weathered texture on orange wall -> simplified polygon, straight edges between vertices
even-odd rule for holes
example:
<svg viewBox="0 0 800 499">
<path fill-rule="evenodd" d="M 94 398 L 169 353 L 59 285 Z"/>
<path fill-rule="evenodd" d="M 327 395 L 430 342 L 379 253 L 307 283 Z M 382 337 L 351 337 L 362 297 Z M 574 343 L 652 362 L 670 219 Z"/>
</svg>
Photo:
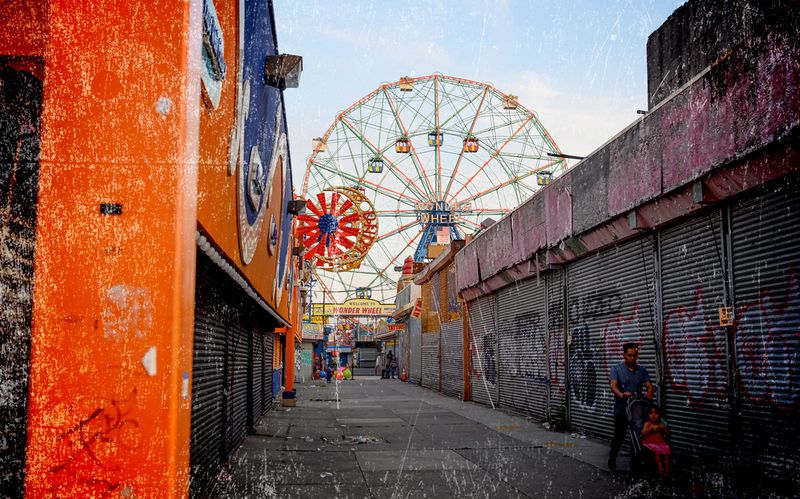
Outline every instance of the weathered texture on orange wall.
<svg viewBox="0 0 800 499">
<path fill-rule="evenodd" d="M 27 496 L 90 497 L 130 494 L 137 497 L 182 497 L 188 493 L 189 430 L 194 286 L 197 179 L 198 73 L 202 1 L 107 2 L 52 1 L 48 20 L 51 31 L 46 56 L 47 76 L 44 93 L 35 276 L 26 484 Z M 101 215 L 103 203 L 119 205 L 121 215 Z"/>
<path fill-rule="evenodd" d="M 46 19 L 48 5 L 48 1 L 12 0 L 5 0 L 0 3 L 0 52 L 4 55 L 13 55 L 43 57 L 45 52 L 48 32 Z"/>
</svg>

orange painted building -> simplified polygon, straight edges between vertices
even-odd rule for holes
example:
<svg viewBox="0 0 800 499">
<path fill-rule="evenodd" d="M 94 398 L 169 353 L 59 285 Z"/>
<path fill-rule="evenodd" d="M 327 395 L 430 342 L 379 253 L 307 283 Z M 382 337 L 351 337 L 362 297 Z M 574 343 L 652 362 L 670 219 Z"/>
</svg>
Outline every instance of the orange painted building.
<svg viewBox="0 0 800 499">
<path fill-rule="evenodd" d="M 88 497 L 110 495 L 126 497 L 181 497 L 199 490 L 271 403 L 286 374 L 272 372 L 276 328 L 293 326 L 297 307 L 291 233 L 293 220 L 286 205 L 293 196 L 281 80 L 270 73 L 269 60 L 279 54 L 271 1 L 99 2 L 13 0 L 0 4 L 0 158 L 4 236 L 1 244 L 22 247 L 15 261 L 4 261 L 3 283 L 19 299 L 9 304 L 16 322 L 4 327 L 3 345 L 17 352 L 3 376 L 15 381 L 10 410 L 3 431 L 15 448 L 0 464 L 15 471 L 0 479 L 0 488 L 31 497 Z"/>
</svg>

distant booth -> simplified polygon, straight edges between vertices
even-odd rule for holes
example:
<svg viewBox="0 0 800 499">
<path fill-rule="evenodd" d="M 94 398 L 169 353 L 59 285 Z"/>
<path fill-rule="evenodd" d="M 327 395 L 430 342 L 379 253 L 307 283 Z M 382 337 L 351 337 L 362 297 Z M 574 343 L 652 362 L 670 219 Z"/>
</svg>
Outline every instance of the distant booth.
<svg viewBox="0 0 800 499">
<path fill-rule="evenodd" d="M 400 277 L 398 281 L 397 292 L 395 300 L 395 310 L 392 317 L 394 322 L 393 335 L 396 342 L 395 352 L 398 360 L 398 373 L 405 371 L 409 381 L 419 383 L 421 379 L 421 315 L 422 307 L 420 291 L 420 286 L 415 284 L 413 280 L 414 273 L 422 268 L 423 264 L 418 262 L 414 262 L 413 257 L 409 256 L 405 259 Z"/>
<path fill-rule="evenodd" d="M 464 330 L 461 315 L 461 307 L 456 288 L 456 270 L 454 262 L 455 255 L 466 243 L 462 240 L 456 240 L 437 251 L 438 255 L 414 276 L 414 284 L 421 287 L 421 339 L 419 352 L 421 368 L 421 385 L 460 398 L 464 398 L 465 389 L 464 352 Z"/>
</svg>

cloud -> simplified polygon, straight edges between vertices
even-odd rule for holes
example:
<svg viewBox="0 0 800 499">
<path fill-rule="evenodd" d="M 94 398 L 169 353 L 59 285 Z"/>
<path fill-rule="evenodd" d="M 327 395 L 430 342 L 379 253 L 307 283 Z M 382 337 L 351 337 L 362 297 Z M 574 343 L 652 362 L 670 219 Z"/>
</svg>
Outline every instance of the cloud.
<svg viewBox="0 0 800 499">
<path fill-rule="evenodd" d="M 554 82 L 556 78 L 529 72 L 522 72 L 517 79 L 506 84 L 501 83 L 498 87 L 501 91 L 518 95 L 521 104 L 535 112 L 544 126 L 564 153 L 582 156 L 588 155 L 638 118 L 635 111 L 643 105 L 645 96 L 625 96 L 585 95 L 580 91 L 570 90 L 570 82 L 565 82 L 558 86 Z"/>
</svg>

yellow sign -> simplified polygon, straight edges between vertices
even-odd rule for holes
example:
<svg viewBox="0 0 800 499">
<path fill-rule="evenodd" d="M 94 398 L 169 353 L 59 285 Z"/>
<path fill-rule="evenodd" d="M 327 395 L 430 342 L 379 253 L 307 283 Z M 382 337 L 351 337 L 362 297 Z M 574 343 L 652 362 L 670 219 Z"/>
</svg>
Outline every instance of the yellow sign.
<svg viewBox="0 0 800 499">
<path fill-rule="evenodd" d="M 322 316 L 344 315 L 349 316 L 391 316 L 395 309 L 395 304 L 384 304 L 372 299 L 350 299 L 341 304 L 325 304 L 323 309 L 323 304 L 312 304 L 312 323 L 317 316 L 322 323 Z"/>
</svg>

